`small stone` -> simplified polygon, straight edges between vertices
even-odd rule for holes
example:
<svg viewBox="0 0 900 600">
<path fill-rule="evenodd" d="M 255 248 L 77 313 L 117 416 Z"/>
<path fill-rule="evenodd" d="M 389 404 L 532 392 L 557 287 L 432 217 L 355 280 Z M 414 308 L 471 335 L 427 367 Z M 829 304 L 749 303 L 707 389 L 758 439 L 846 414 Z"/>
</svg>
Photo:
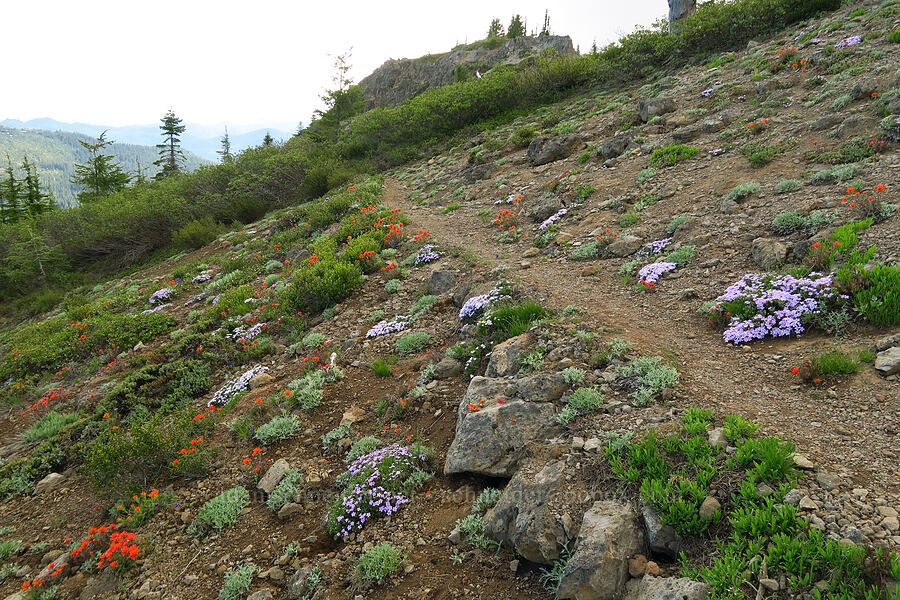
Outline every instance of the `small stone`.
<svg viewBox="0 0 900 600">
<path fill-rule="evenodd" d="M 770 591 L 778 591 L 780 586 L 778 581 L 773 579 L 760 579 L 759 581 L 760 585 Z"/>
<path fill-rule="evenodd" d="M 509 567 L 511 572 L 516 573 L 518 570 L 519 564 L 519 560 L 514 559 L 509 562 Z"/>
<path fill-rule="evenodd" d="M 773 494 L 774 490 L 766 483 L 759 483 L 756 488 L 756 493 L 761 497 L 767 497 Z"/>
<path fill-rule="evenodd" d="M 881 523 L 882 527 L 887 529 L 892 532 L 897 532 L 900 528 L 900 521 L 898 521 L 898 517 L 885 517 Z"/>
<path fill-rule="evenodd" d="M 571 445 L 572 450 L 578 450 L 583 449 L 585 442 L 583 438 L 577 436 L 572 438 Z"/>
<path fill-rule="evenodd" d="M 894 509 L 888 506 L 881 505 L 883 506 L 877 506 L 876 509 L 879 514 L 884 517 L 898 517 L 898 512 Z"/>
<path fill-rule="evenodd" d="M 801 493 L 796 489 L 792 489 L 784 496 L 784 503 L 791 505 L 797 505 L 801 499 Z"/>
<path fill-rule="evenodd" d="M 448 536 L 448 540 L 451 544 L 458 545 L 461 543 L 461 533 L 455 528 Z"/>
<path fill-rule="evenodd" d="M 724 428 L 714 428 L 708 432 L 708 436 L 709 444 L 714 447 L 725 448 L 727 445 L 727 439 Z"/>
<path fill-rule="evenodd" d="M 367 411 L 365 409 L 358 407 L 351 407 L 343 413 L 340 425 L 353 424 L 361 421 L 365 419 L 367 415 Z"/>
<path fill-rule="evenodd" d="M 814 501 L 807 495 L 801 498 L 798 505 L 800 509 L 805 510 L 816 510 L 819 508 L 818 504 Z"/>
<path fill-rule="evenodd" d="M 59 473 L 49 473 L 35 485 L 34 491 L 35 495 L 41 495 L 45 493 L 53 491 L 55 489 L 65 481 L 65 476 Z"/>
<path fill-rule="evenodd" d="M 595 267 L 591 266 L 587 266 L 582 269 L 581 274 L 582 277 L 589 277 L 594 275 L 596 271 Z"/>
<path fill-rule="evenodd" d="M 269 569 L 268 574 L 269 579 L 275 581 L 279 581 L 284 579 L 285 573 L 279 566 L 274 566 Z"/>
<path fill-rule="evenodd" d="M 630 576 L 634 578 L 642 577 L 646 572 L 648 562 L 646 557 L 642 554 L 638 554 L 628 560 L 628 567 Z"/>
<path fill-rule="evenodd" d="M 661 574 L 661 569 L 655 561 L 648 561 L 646 570 L 646 574 L 659 577 Z"/>
<path fill-rule="evenodd" d="M 290 502 L 283 505 L 281 509 L 278 511 L 277 516 L 279 520 L 286 520 L 303 511 L 303 506 L 297 503 Z"/>
<path fill-rule="evenodd" d="M 268 589 L 262 589 L 248 596 L 246 600 L 273 600 L 274 596 L 272 591 Z"/>
<path fill-rule="evenodd" d="M 832 491 L 841 486 L 843 482 L 841 478 L 834 474 L 824 471 L 819 471 L 816 476 L 816 480 L 822 488 L 828 491 Z"/>
<path fill-rule="evenodd" d="M 289 463 L 283 458 L 275 462 L 266 472 L 259 482 L 257 488 L 268 494 L 270 494 L 281 480 L 290 467 Z"/>
<path fill-rule="evenodd" d="M 603 445 L 602 441 L 598 438 L 594 437 L 589 439 L 584 442 L 584 450 L 589 452 L 596 451 L 602 447 Z"/>
<path fill-rule="evenodd" d="M 814 470 L 814 465 L 805 455 L 799 454 L 795 454 L 793 457 L 794 462 L 797 467 L 804 470 Z"/>
<path fill-rule="evenodd" d="M 712 520 L 717 512 L 721 512 L 721 505 L 719 501 L 711 496 L 707 496 L 699 508 L 698 513 L 701 519 L 708 520 Z"/>
<path fill-rule="evenodd" d="M 249 382 L 249 388 L 252 390 L 268 385 L 274 382 L 275 378 L 267 373 L 260 373 L 252 378 Z"/>
</svg>

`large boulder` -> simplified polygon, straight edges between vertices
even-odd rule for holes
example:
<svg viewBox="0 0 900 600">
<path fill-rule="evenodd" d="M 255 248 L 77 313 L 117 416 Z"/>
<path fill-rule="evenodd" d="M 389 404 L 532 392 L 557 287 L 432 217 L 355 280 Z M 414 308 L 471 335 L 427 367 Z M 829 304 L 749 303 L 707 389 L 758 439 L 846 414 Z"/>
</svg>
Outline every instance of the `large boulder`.
<svg viewBox="0 0 900 600">
<path fill-rule="evenodd" d="M 697 0 L 668 0 L 669 8 L 669 32 L 672 33 L 680 29 L 680 22 L 696 10 Z"/>
<path fill-rule="evenodd" d="M 521 556 L 534 563 L 549 565 L 560 558 L 560 550 L 567 542 L 568 537 L 565 525 L 561 514 L 567 507 L 568 503 L 564 461 L 554 461 L 536 472 L 524 467 L 517 472 L 506 486 L 497 504 L 485 514 L 486 536 L 509 546 Z"/>
<path fill-rule="evenodd" d="M 530 334 L 526 332 L 518 336 L 509 339 L 495 346 L 491 353 L 490 358 L 485 373 L 485 377 L 504 377 L 516 374 L 521 369 L 521 364 L 520 360 L 525 351 L 532 341 Z"/>
<path fill-rule="evenodd" d="M 676 104 L 673 98 L 665 96 L 649 98 L 640 100 L 637 107 L 638 114 L 643 122 L 648 122 L 652 117 L 674 112 L 676 109 Z"/>
<path fill-rule="evenodd" d="M 552 196 L 545 198 L 540 198 L 526 210 L 526 214 L 533 222 L 542 222 L 560 210 L 563 206 L 561 200 L 556 196 Z"/>
<path fill-rule="evenodd" d="M 623 131 L 608 139 L 602 144 L 601 151 L 602 156 L 606 159 L 610 159 L 615 158 L 623 154 L 634 138 L 633 133 L 627 131 Z"/>
<path fill-rule="evenodd" d="M 517 396 L 522 399 L 531 402 L 554 402 L 560 399 L 569 387 L 562 373 L 556 373 L 552 374 L 538 374 L 527 377 L 519 378 L 516 382 Z"/>
<path fill-rule="evenodd" d="M 642 508 L 642 516 L 645 530 L 650 551 L 655 553 L 664 555 L 672 560 L 677 559 L 683 542 L 682 538 L 672 526 L 663 524 L 657 511 L 652 507 L 645 504 Z"/>
<path fill-rule="evenodd" d="M 705 600 L 709 595 L 709 588 L 707 584 L 687 578 L 661 578 L 647 575 L 625 596 L 625 600 Z"/>
<path fill-rule="evenodd" d="M 878 353 L 876 356 L 874 367 L 882 376 L 889 376 L 900 372 L 900 346 L 895 346 Z"/>
<path fill-rule="evenodd" d="M 429 295 L 442 295 L 453 290 L 456 285 L 456 275 L 452 270 L 445 268 L 438 268 L 432 272 L 426 285 L 426 290 Z"/>
<path fill-rule="evenodd" d="M 644 533 L 637 520 L 637 510 L 630 504 L 617 501 L 597 501 L 584 515 L 573 555 L 569 558 L 557 592 L 557 599 L 597 600 L 622 596 L 628 575 L 628 558 L 642 551 L 644 546 Z"/>
<path fill-rule="evenodd" d="M 447 453 L 444 472 L 448 474 L 468 472 L 491 476 L 511 477 L 525 454 L 527 441 L 549 439 L 560 432 L 555 419 L 555 409 L 552 403 L 535 403 L 518 400 L 498 399 L 492 404 L 461 403 L 454 439 Z"/>
<path fill-rule="evenodd" d="M 624 235 L 616 238 L 608 247 L 608 251 L 615 256 L 621 257 L 630 256 L 639 250 L 644 244 L 644 242 L 642 238 L 632 235 Z"/>
<path fill-rule="evenodd" d="M 578 135 L 571 134 L 550 137 L 546 136 L 541 136 L 534 138 L 528 146 L 527 155 L 532 166 L 539 166 L 560 160 L 566 158 L 579 148 L 584 144 Z"/>
</svg>

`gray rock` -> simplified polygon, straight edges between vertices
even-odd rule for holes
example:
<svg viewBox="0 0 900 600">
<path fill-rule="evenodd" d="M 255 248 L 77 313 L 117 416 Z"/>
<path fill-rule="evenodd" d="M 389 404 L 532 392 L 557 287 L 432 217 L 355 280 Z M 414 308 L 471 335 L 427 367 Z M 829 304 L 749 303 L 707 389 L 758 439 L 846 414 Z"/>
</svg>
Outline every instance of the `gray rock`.
<svg viewBox="0 0 900 600">
<path fill-rule="evenodd" d="M 817 510 L 819 507 L 819 505 L 807 495 L 802 497 L 799 501 L 798 505 L 800 509 L 805 510 Z"/>
<path fill-rule="evenodd" d="M 680 143 L 688 142 L 693 140 L 700 136 L 703 132 L 702 126 L 698 125 L 689 125 L 691 126 L 680 127 L 673 131 L 672 134 L 673 140 Z"/>
<path fill-rule="evenodd" d="M 792 489 L 784 496 L 784 503 L 791 505 L 798 505 L 801 499 L 801 493 L 796 489 Z"/>
<path fill-rule="evenodd" d="M 793 457 L 794 464 L 799 468 L 805 470 L 814 470 L 814 464 L 804 455 L 799 454 L 795 454 Z"/>
<path fill-rule="evenodd" d="M 520 359 L 531 342 L 531 338 L 530 333 L 525 333 L 505 341 L 495 347 L 492 352 L 485 373 L 485 377 L 504 377 L 512 375 L 518 372 L 521 367 Z"/>
<path fill-rule="evenodd" d="M 525 214 L 534 222 L 542 222 L 560 210 L 563 206 L 561 200 L 556 196 L 550 196 L 550 197 L 538 199 L 533 205 L 528 207 Z"/>
<path fill-rule="evenodd" d="M 518 379 L 516 385 L 518 398 L 532 402 L 553 402 L 560 399 L 569 387 L 562 373 L 557 373 L 553 374 L 539 374 Z"/>
<path fill-rule="evenodd" d="M 672 526 L 663 524 L 656 510 L 652 507 L 645 504 L 642 508 L 642 516 L 649 547 L 652 552 L 665 555 L 674 560 L 678 557 L 683 541 L 681 537 L 678 533 Z"/>
<path fill-rule="evenodd" d="M 461 404 L 454 439 L 447 453 L 444 472 L 448 474 L 469 472 L 492 476 L 511 477 L 525 453 L 526 442 L 552 438 L 560 431 L 555 419 L 555 409 L 551 403 L 527 402 L 516 400 L 485 404 L 481 410 L 471 411 L 465 398 Z"/>
<path fill-rule="evenodd" d="M 305 259 L 309 255 L 309 251 L 306 247 L 301 245 L 297 245 L 292 247 L 287 251 L 285 256 L 287 260 L 291 263 L 299 262 Z"/>
<path fill-rule="evenodd" d="M 310 589 L 309 584 L 309 577 L 315 570 L 315 565 L 307 564 L 297 570 L 287 581 L 285 587 L 286 597 L 290 600 L 300 600 L 308 597 L 307 594 L 316 588 Z"/>
<path fill-rule="evenodd" d="M 65 476 L 59 473 L 49 473 L 35 485 L 34 491 L 35 495 L 42 495 L 52 491 L 55 489 L 65 481 Z"/>
<path fill-rule="evenodd" d="M 637 112 L 643 122 L 648 122 L 654 116 L 659 116 L 676 111 L 676 104 L 673 98 L 660 96 L 662 97 L 649 98 L 640 100 L 637 106 Z"/>
<path fill-rule="evenodd" d="M 718 210 L 723 214 L 734 214 L 739 212 L 740 208 L 739 204 L 735 201 L 731 199 L 726 197 L 721 200 L 718 206 Z"/>
<path fill-rule="evenodd" d="M 669 10 L 669 32 L 672 33 L 680 29 L 680 21 L 686 18 L 696 10 L 696 6 L 697 0 L 668 0 Z"/>
<path fill-rule="evenodd" d="M 876 352 L 880 352 L 888 349 L 894 346 L 900 346 L 900 333 L 896 334 L 882 337 L 877 340 L 875 344 L 875 348 Z M 0 454 L 2 454 L 1 450 Z"/>
<path fill-rule="evenodd" d="M 687 578 L 661 578 L 646 574 L 634 589 L 625 596 L 625 600 L 706 600 L 709 595 L 709 588 L 707 584 Z"/>
<path fill-rule="evenodd" d="M 634 136 L 631 132 L 627 131 L 618 133 L 614 136 L 606 140 L 602 145 L 601 151 L 602 155 L 605 159 L 612 159 L 617 157 L 624 153 L 629 144 L 632 142 Z"/>
<path fill-rule="evenodd" d="M 445 357 L 435 365 L 434 376 L 437 379 L 442 380 L 457 377 L 463 373 L 464 365 L 459 361 L 450 357 Z"/>
<path fill-rule="evenodd" d="M 771 270 L 783 264 L 787 257 L 789 249 L 787 245 L 774 238 L 755 238 L 751 244 L 751 255 L 754 262 L 763 269 Z"/>
<path fill-rule="evenodd" d="M 621 597 L 628 574 L 628 558 L 640 552 L 644 545 L 644 533 L 637 523 L 637 514 L 634 506 L 614 501 L 598 501 L 585 513 L 575 547 L 575 551 L 568 561 L 557 592 L 557 599 L 595 599 Z"/>
<path fill-rule="evenodd" d="M 259 482 L 257 488 L 263 491 L 267 494 L 271 493 L 281 480 L 290 467 L 289 463 L 283 458 L 275 462 L 266 472 Z"/>
<path fill-rule="evenodd" d="M 843 117 L 838 114 L 831 114 L 812 121 L 809 125 L 809 129 L 813 131 L 821 131 L 829 129 L 839 124 Z"/>
<path fill-rule="evenodd" d="M 461 175 L 465 182 L 470 185 L 483 180 L 490 178 L 497 167 L 495 163 L 491 162 L 487 163 L 473 165 L 461 171 Z"/>
<path fill-rule="evenodd" d="M 512 478 L 495 506 L 486 512 L 484 519 L 487 524 L 485 533 L 489 538 L 502 542 L 515 549 L 517 553 L 528 560 L 538 564 L 549 565 L 560 557 L 560 549 L 567 540 L 564 524 L 555 514 L 559 508 L 566 506 L 565 462 L 556 460 L 534 474 L 525 475 L 533 469 L 522 468 Z"/>
<path fill-rule="evenodd" d="M 82 600 L 91 600 L 102 597 L 111 597 L 118 591 L 121 581 L 114 569 L 104 569 L 98 576 L 88 579 L 79 597 Z"/>
<path fill-rule="evenodd" d="M 874 368 L 884 376 L 889 376 L 900 372 L 900 346 L 896 346 L 878 353 L 875 360 Z"/>
<path fill-rule="evenodd" d="M 281 507 L 278 512 L 277 516 L 279 520 L 287 520 L 303 511 L 303 507 L 301 504 L 293 502 L 288 502 Z"/>
<path fill-rule="evenodd" d="M 252 378 L 249 382 L 249 388 L 252 390 L 259 388 L 274 382 L 275 378 L 267 373 L 260 373 Z"/>
<path fill-rule="evenodd" d="M 484 406 L 495 403 L 502 399 L 504 401 L 516 395 L 516 386 L 514 381 L 477 376 L 469 382 L 467 391 L 459 405 L 457 413 L 457 426 L 470 411 L 468 405 Z"/>
<path fill-rule="evenodd" d="M 533 139 L 528 147 L 527 156 L 532 166 L 539 166 L 560 160 L 566 158 L 570 155 L 577 149 L 585 145 L 578 136 L 573 134 L 567 134 L 550 137 L 546 136 L 539 136 Z"/>
<path fill-rule="evenodd" d="M 816 481 L 820 486 L 828 491 L 832 491 L 844 484 L 841 478 L 835 474 L 824 471 L 821 471 L 816 474 Z"/>
<path fill-rule="evenodd" d="M 442 268 L 433 271 L 426 285 L 427 293 L 431 295 L 442 295 L 451 291 L 456 286 L 456 274 L 448 269 Z"/>
<path fill-rule="evenodd" d="M 636 252 L 642 247 L 644 243 L 642 238 L 632 235 L 624 235 L 616 238 L 617 239 L 608 246 L 609 252 L 618 257 L 630 256 Z"/>
<path fill-rule="evenodd" d="M 273 592 L 269 589 L 262 589 L 248 596 L 245 600 L 272 600 L 274 597 Z"/>
<path fill-rule="evenodd" d="M 714 447 L 718 447 L 723 449 L 727 447 L 728 443 L 724 428 L 715 428 L 708 431 L 708 436 L 709 444 Z"/>
</svg>

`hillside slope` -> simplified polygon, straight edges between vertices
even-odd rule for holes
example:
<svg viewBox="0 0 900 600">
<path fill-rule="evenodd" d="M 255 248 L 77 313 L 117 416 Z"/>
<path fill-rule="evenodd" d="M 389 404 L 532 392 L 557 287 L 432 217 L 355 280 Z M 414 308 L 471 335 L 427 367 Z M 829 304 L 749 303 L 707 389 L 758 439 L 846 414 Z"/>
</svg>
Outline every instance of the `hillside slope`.
<svg viewBox="0 0 900 600">
<path fill-rule="evenodd" d="M 891 598 L 900 580 L 900 392 L 900 216 L 896 175 L 900 168 L 900 45 L 885 33 L 900 26 L 900 3 L 857 3 L 736 52 L 617 91 L 594 89 L 472 137 L 439 155 L 336 189 L 316 202 L 284 208 L 196 250 L 70 295 L 55 311 L 0 332 L 2 398 L 11 408 L 0 422 L 0 594 L 58 586 L 58 598 L 268 598 L 659 598 L 663 592 L 687 598 Z"/>
</svg>

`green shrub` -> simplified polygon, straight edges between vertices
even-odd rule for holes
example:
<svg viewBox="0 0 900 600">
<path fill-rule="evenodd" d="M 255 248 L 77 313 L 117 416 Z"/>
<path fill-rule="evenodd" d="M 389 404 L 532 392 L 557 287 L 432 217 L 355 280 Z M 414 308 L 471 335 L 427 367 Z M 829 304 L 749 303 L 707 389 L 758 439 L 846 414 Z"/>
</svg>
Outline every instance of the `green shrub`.
<svg viewBox="0 0 900 600">
<path fill-rule="evenodd" d="M 181 228 L 172 233 L 172 242 L 175 246 L 187 249 L 194 249 L 199 248 L 211 242 L 224 232 L 225 228 L 223 225 L 217 223 L 210 215 L 201 219 L 196 219 L 191 221 Z"/>
<path fill-rule="evenodd" d="M 824 184 L 838 182 L 848 181 L 857 175 L 861 167 L 856 164 L 848 164 L 835 166 L 815 173 L 810 177 L 810 182 L 814 184 Z"/>
<path fill-rule="evenodd" d="M 431 306 L 438 300 L 438 296 L 434 295 L 426 295 L 419 298 L 415 304 L 411 308 L 409 317 L 410 321 L 414 321 L 429 311 Z"/>
<path fill-rule="evenodd" d="M 795 448 L 791 442 L 774 438 L 764 438 L 762 439 L 747 439 L 739 446 L 735 455 L 736 462 L 744 468 L 754 464 L 757 475 L 762 479 L 776 483 L 783 480 L 792 474 L 794 465 L 793 456 Z"/>
<path fill-rule="evenodd" d="M 688 215 L 679 215 L 674 217 L 671 222 L 667 225 L 666 229 L 666 233 L 671 236 L 672 236 L 679 227 L 691 217 Z"/>
<path fill-rule="evenodd" d="M 17 554 L 24 550 L 24 546 L 20 540 L 12 539 L 1 541 L 0 544 L 0 563 L 4 563 L 8 558 Z"/>
<path fill-rule="evenodd" d="M 300 343 L 308 349 L 314 349 L 319 347 L 323 345 L 326 340 L 326 336 L 320 333 L 309 333 L 303 337 Z"/>
<path fill-rule="evenodd" d="M 888 34 L 887 40 L 892 43 L 900 43 L 900 29 L 895 29 Z"/>
<path fill-rule="evenodd" d="M 895 326 L 900 325 L 900 266 L 879 264 L 870 269 L 863 270 L 864 286 L 852 292 L 854 307 L 871 322 L 878 325 Z"/>
<path fill-rule="evenodd" d="M 288 502 L 292 502 L 300 486 L 303 482 L 303 476 L 297 469 L 288 469 L 281 480 L 269 495 L 267 502 L 267 506 L 276 513 Z"/>
<path fill-rule="evenodd" d="M 742 440 L 752 438 L 758 430 L 759 425 L 752 421 L 747 420 L 738 415 L 728 415 L 725 419 L 724 428 L 727 439 L 735 444 Z"/>
<path fill-rule="evenodd" d="M 661 147 L 654 149 L 650 159 L 650 163 L 651 167 L 662 167 L 673 166 L 678 162 L 695 156 L 700 151 L 696 147 L 679 144 L 669 144 L 671 145 Z"/>
<path fill-rule="evenodd" d="M 839 374 L 852 374 L 860 371 L 860 365 L 856 357 L 845 354 L 838 350 L 825 352 L 814 359 L 813 364 L 816 373 L 821 377 L 827 377 Z"/>
<path fill-rule="evenodd" d="M 382 543 L 362 553 L 355 568 L 355 575 L 359 581 L 378 582 L 397 571 L 407 555 L 389 543 Z"/>
<path fill-rule="evenodd" d="M 636 388 L 632 395 L 635 402 L 638 406 L 649 404 L 660 393 L 665 389 L 670 388 L 677 384 L 679 377 L 677 369 L 664 364 L 659 357 L 640 357 L 623 366 L 616 367 L 616 372 L 623 377 L 634 378 Z"/>
<path fill-rule="evenodd" d="M 345 423 L 334 428 L 321 436 L 322 446 L 323 444 L 323 450 L 327 451 L 331 449 L 332 445 L 336 442 L 345 437 L 350 433 L 351 427 L 351 423 Z"/>
<path fill-rule="evenodd" d="M 783 143 L 772 145 L 767 145 L 757 142 L 751 142 L 742 146 L 742 152 L 753 167 L 759 168 L 764 166 L 772 161 L 774 157 L 787 151 L 792 146 L 788 143 Z"/>
<path fill-rule="evenodd" d="M 22 440 L 27 443 L 44 440 L 55 436 L 61 432 L 65 427 L 78 419 L 78 415 L 74 413 L 59 413 L 55 411 L 51 411 L 32 424 L 22 435 Z"/>
<path fill-rule="evenodd" d="M 291 311 L 315 314 L 350 296 L 363 283 L 362 272 L 358 265 L 319 258 L 320 260 L 297 270 L 291 279 L 291 285 L 281 294 L 285 307 Z"/>
<path fill-rule="evenodd" d="M 499 342 L 519 335 L 528 330 L 532 323 L 541 319 L 546 315 L 546 310 L 534 301 L 525 301 L 519 304 L 502 306 L 492 311 L 490 317 L 491 324 L 486 327 L 479 324 L 479 330 L 490 335 Z"/>
<path fill-rule="evenodd" d="M 211 528 L 220 531 L 227 526 L 235 523 L 240 513 L 249 503 L 249 492 L 244 486 L 238 486 L 223 492 L 205 503 L 198 512 L 194 523 L 189 529 L 192 534 L 201 535 Z"/>
<path fill-rule="evenodd" d="M 750 196 L 759 192 L 761 188 L 760 184 L 753 182 L 746 182 L 748 183 L 739 184 L 726 195 L 726 199 L 738 202 L 749 197 Z"/>
<path fill-rule="evenodd" d="M 51 472 L 65 465 L 67 460 L 67 454 L 55 440 L 49 440 L 44 442 L 30 452 L 28 456 L 18 460 L 12 461 L 7 464 L 0 466 L 0 498 L 5 499 L 14 496 L 31 492 L 35 484 Z"/>
<path fill-rule="evenodd" d="M 389 366 L 384 359 L 376 359 L 371 366 L 374 372 L 380 377 L 389 377 L 391 374 L 391 370 Z"/>
<path fill-rule="evenodd" d="M 557 421 L 564 424 L 572 421 L 580 415 L 593 412 L 602 406 L 604 399 L 602 394 L 596 388 L 579 388 L 569 395 L 567 406 L 557 416 Z"/>
<path fill-rule="evenodd" d="M 772 227 L 775 232 L 781 235 L 788 235 L 797 231 L 802 231 L 806 225 L 806 216 L 797 211 L 786 211 L 778 214 L 773 221 Z"/>
<path fill-rule="evenodd" d="M 786 179 L 778 182 L 775 189 L 777 193 L 786 193 L 796 191 L 802 188 L 803 184 L 802 181 L 790 179 Z"/>
<path fill-rule="evenodd" d="M 395 342 L 395 351 L 401 355 L 405 355 L 418 352 L 424 348 L 430 339 L 430 335 L 426 332 L 413 332 L 402 336 Z"/>
<path fill-rule="evenodd" d="M 102 404 L 108 412 L 116 412 L 123 419 L 140 406 L 149 409 L 157 409 L 168 412 L 207 392 L 209 388 L 211 368 L 208 363 L 197 360 L 177 360 L 168 363 L 147 365 L 130 374 L 104 397 Z"/>
<path fill-rule="evenodd" d="M 683 267 L 691 262 L 696 250 L 696 245 L 684 245 L 670 253 L 666 256 L 665 261 L 674 263 L 679 267 Z"/>
<path fill-rule="evenodd" d="M 292 405 L 299 406 L 303 410 L 310 410 L 319 406 L 324 396 L 323 387 L 325 380 L 325 376 L 319 369 L 306 374 L 304 377 L 291 381 L 288 385 L 288 389 L 291 393 L 290 397 Z"/>
<path fill-rule="evenodd" d="M 283 415 L 273 417 L 269 422 L 256 429 L 254 436 L 262 445 L 267 446 L 288 439 L 297 433 L 300 427 L 300 423 L 298 417 L 294 415 L 281 414 Z"/>
<path fill-rule="evenodd" d="M 400 290 L 401 285 L 401 281 L 398 279 L 391 279 L 385 283 L 384 288 L 386 292 L 390 293 L 394 293 Z"/>
<path fill-rule="evenodd" d="M 258 571 L 258 567 L 251 564 L 244 564 L 228 570 L 225 575 L 225 580 L 217 598 L 219 600 L 239 600 L 244 597 L 251 585 L 254 577 Z"/>
<path fill-rule="evenodd" d="M 638 185 L 641 185 L 653 178 L 658 174 L 658 170 L 652 167 L 648 167 L 641 170 L 638 175 L 636 179 Z"/>
<path fill-rule="evenodd" d="M 495 488 L 485 488 L 476 498 L 472 506 L 472 514 L 482 514 L 492 507 L 496 505 L 502 495 L 502 490 Z"/>
<path fill-rule="evenodd" d="M 585 375 L 585 370 L 574 367 L 569 367 L 563 370 L 563 377 L 567 384 L 572 385 L 579 383 L 582 381 Z"/>
<path fill-rule="evenodd" d="M 591 243 L 584 244 L 575 248 L 569 253 L 568 258 L 571 260 L 587 260 L 598 257 L 600 253 L 600 244 L 597 242 L 589 242 Z"/>
<path fill-rule="evenodd" d="M 627 228 L 637 224 L 640 219 L 641 212 L 635 208 L 632 209 L 619 216 L 618 222 L 621 228 Z"/>
<path fill-rule="evenodd" d="M 354 442 L 344 459 L 348 463 L 363 455 L 368 454 L 381 446 L 382 442 L 377 438 L 373 436 L 366 436 Z"/>
</svg>

